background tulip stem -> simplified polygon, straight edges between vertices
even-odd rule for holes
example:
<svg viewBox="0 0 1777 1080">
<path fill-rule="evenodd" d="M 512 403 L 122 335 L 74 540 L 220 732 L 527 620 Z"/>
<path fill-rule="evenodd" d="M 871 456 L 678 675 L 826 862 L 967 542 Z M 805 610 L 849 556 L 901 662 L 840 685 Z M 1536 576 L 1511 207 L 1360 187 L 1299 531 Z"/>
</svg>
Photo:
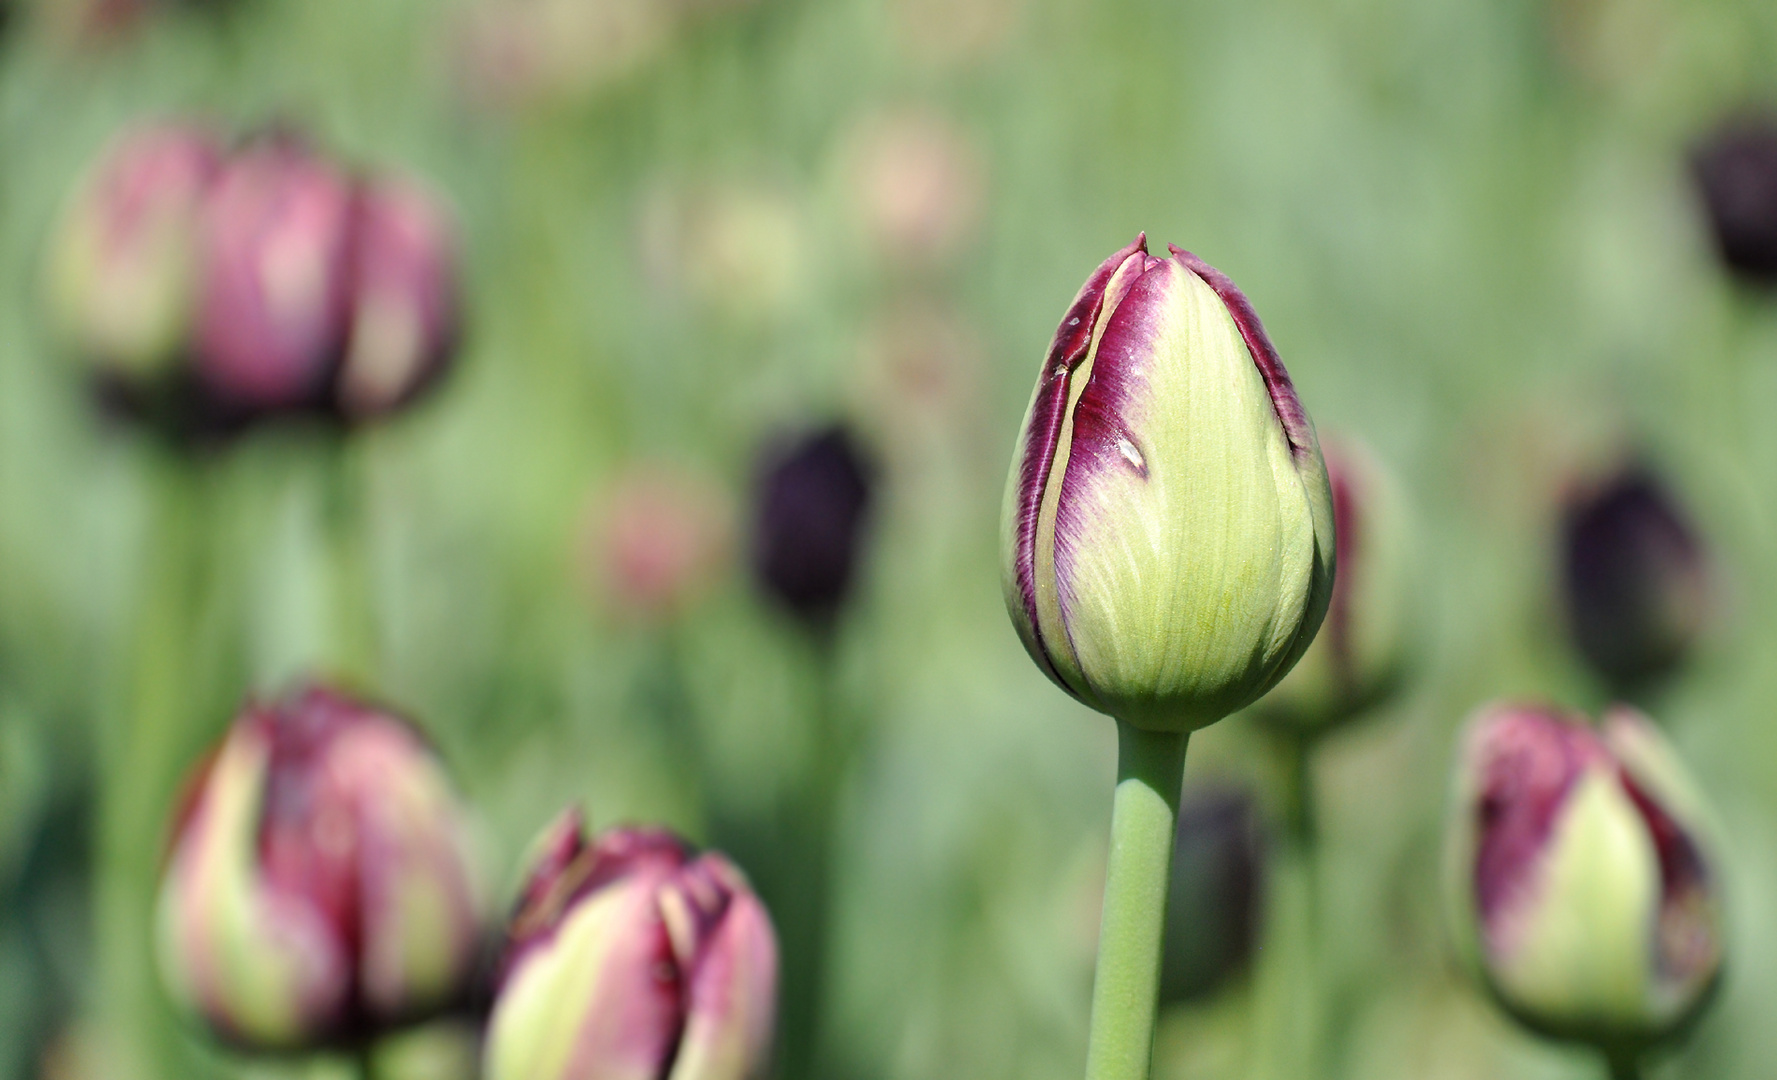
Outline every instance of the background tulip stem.
<svg viewBox="0 0 1777 1080">
<path fill-rule="evenodd" d="M 98 938 L 101 972 L 101 1016 L 113 1040 L 107 1048 L 120 1074 L 152 1078 L 179 1071 L 174 1022 L 154 977 L 152 912 L 168 813 L 183 772 L 209 732 L 203 710 L 201 655 L 209 580 L 205 536 L 208 513 L 206 462 L 155 454 L 142 457 L 148 505 L 138 578 L 138 604 L 117 705 L 99 739 L 101 779 L 97 869 Z"/>
<path fill-rule="evenodd" d="M 1157 1002 L 1167 895 L 1187 740 L 1186 734 L 1147 732 L 1119 720 L 1119 771 L 1113 806 L 1111 837 L 1087 1055 L 1086 1080 L 1145 1080 L 1149 1073 Z"/>
<path fill-rule="evenodd" d="M 1610 1080 L 1641 1080 L 1643 1074 L 1640 1055 L 1633 1053 L 1609 1053 L 1605 1054 Z"/>
<path fill-rule="evenodd" d="M 377 665 L 378 631 L 365 508 L 366 467 L 359 439 L 342 436 L 331 438 L 321 455 L 323 540 L 326 558 L 329 620 L 322 658 L 330 675 L 364 688 L 373 688 Z"/>
<path fill-rule="evenodd" d="M 352 1056 L 352 1072 L 356 1080 L 374 1080 L 376 1073 L 376 1057 L 374 1044 L 367 1041 L 356 1048 Z"/>
<path fill-rule="evenodd" d="M 1319 741 L 1311 737 L 1285 731 L 1277 738 L 1283 769 L 1284 841 L 1276 847 L 1271 862 L 1263 931 L 1264 949 L 1257 974 L 1255 992 L 1259 1009 L 1261 1076 L 1306 1080 L 1332 1074 L 1326 1045 L 1330 982 L 1323 963 L 1321 929 L 1320 835 L 1312 758 Z"/>
</svg>

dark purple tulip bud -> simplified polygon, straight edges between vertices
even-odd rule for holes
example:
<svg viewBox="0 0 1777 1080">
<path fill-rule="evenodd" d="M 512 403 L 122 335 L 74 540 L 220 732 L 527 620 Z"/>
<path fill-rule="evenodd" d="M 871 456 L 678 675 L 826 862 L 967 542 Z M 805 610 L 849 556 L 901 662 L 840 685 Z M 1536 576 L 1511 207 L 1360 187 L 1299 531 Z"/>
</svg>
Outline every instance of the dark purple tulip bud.
<svg viewBox="0 0 1777 1080">
<path fill-rule="evenodd" d="M 320 406 L 325 400 L 346 339 L 355 194 L 349 177 L 294 138 L 274 135 L 246 147 L 227 164 L 207 207 L 199 297 L 196 364 L 200 382 L 224 412 L 239 416 Z"/>
<path fill-rule="evenodd" d="M 619 828 L 588 842 L 578 814 L 570 810 L 545 835 L 514 917 L 486 1041 L 483 1073 L 491 1080 L 748 1080 L 765 1075 L 776 1017 L 777 944 L 770 917 L 739 870 L 718 853 L 693 854 L 685 843 L 664 830 Z"/>
<path fill-rule="evenodd" d="M 1762 115 L 1741 117 L 1724 125 L 1693 151 L 1692 168 L 1713 233 L 1719 255 L 1730 270 L 1748 280 L 1768 285 L 1777 282 L 1777 120 Z"/>
<path fill-rule="evenodd" d="M 229 1041 L 258 1049 L 300 1049 L 358 1040 L 453 1005 L 467 994 L 480 949 L 481 917 L 468 851 L 466 814 L 435 753 L 415 729 L 399 718 L 323 689 L 311 689 L 269 706 L 248 706 L 201 769 L 177 825 L 158 905 L 160 960 L 164 983 L 177 1003 Z"/>
<path fill-rule="evenodd" d="M 455 232 L 449 212 L 437 197 L 410 180 L 385 177 L 371 180 L 361 188 L 353 240 L 351 316 L 337 392 L 338 406 L 347 417 L 362 419 L 387 414 L 412 400 L 444 373 L 455 348 L 458 328 L 458 266 Z"/>
<path fill-rule="evenodd" d="M 1628 690 L 1670 672 L 1684 658 L 1702 631 L 1709 609 L 1709 572 L 1702 544 L 1667 489 L 1644 467 L 1632 466 L 1568 501 L 1562 525 L 1562 572 L 1569 624 L 1577 647 L 1587 662 L 1617 690 Z"/>
<path fill-rule="evenodd" d="M 65 210 L 49 251 L 49 297 L 59 331 L 80 358 L 127 396 L 141 396 L 168 378 L 186 350 L 190 330 L 200 217 L 206 197 L 221 167 L 221 153 L 212 132 L 194 123 L 172 122 L 131 128 L 106 150 Z"/>
<path fill-rule="evenodd" d="M 1263 895 L 1265 846 L 1260 816 L 1254 800 L 1246 793 L 1228 787 L 1188 793 L 1180 807 L 1167 908 L 1166 931 L 1161 980 L 1162 1001 L 1181 1002 L 1211 993 L 1245 969 L 1253 953 Z"/>
<path fill-rule="evenodd" d="M 834 617 L 851 588 L 870 504 L 874 467 L 844 427 L 834 426 L 816 432 L 769 454 L 757 480 L 753 545 L 755 572 L 763 590 L 795 615 L 812 624 L 825 624 Z"/>
<path fill-rule="evenodd" d="M 1470 721 L 1457 767 L 1447 866 L 1451 923 L 1465 962 L 1509 1012 L 1531 1028 L 1554 1036 L 1593 1043 L 1615 1056 L 1631 1053 L 1680 1031 L 1706 1006 L 1721 971 L 1725 935 L 1717 850 L 1711 816 L 1683 764 L 1652 722 L 1628 706 L 1613 707 L 1598 726 L 1546 706 L 1491 705 Z"/>
</svg>

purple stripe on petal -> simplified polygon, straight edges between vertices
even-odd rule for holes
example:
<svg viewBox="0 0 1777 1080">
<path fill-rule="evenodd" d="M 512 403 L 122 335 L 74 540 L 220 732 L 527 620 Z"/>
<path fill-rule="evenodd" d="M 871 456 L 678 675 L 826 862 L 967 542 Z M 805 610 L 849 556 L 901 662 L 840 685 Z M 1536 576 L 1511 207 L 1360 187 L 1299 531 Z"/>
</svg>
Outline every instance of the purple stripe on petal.
<svg viewBox="0 0 1777 1080">
<path fill-rule="evenodd" d="M 1293 451 L 1298 457 L 1312 453 L 1315 444 L 1309 419 L 1298 398 L 1291 380 L 1253 307 L 1238 287 L 1224 274 L 1188 251 L 1169 244 L 1169 251 L 1178 262 L 1202 278 L 1222 300 L 1236 324 L 1264 380 Z"/>
<path fill-rule="evenodd" d="M 1035 653 L 1050 677 L 1065 686 L 1049 661 L 1037 614 L 1035 572 L 1038 520 L 1066 415 L 1072 374 L 1087 357 L 1093 331 L 1106 298 L 1106 288 L 1123 263 L 1138 252 L 1146 257 L 1145 232 L 1110 257 L 1095 270 L 1081 289 L 1058 327 L 1045 358 L 1026 431 L 1023 457 L 1019 465 L 1019 493 L 1015 574 L 1026 615 L 1039 646 Z"/>
<path fill-rule="evenodd" d="M 1058 578 L 1069 581 L 1074 542 L 1083 524 L 1080 516 L 1091 503 L 1082 490 L 1110 470 L 1125 470 L 1146 480 L 1148 473 L 1145 455 L 1124 420 L 1125 407 L 1131 399 L 1146 392 L 1147 372 L 1159 321 L 1164 318 L 1172 296 L 1182 284 L 1183 270 L 1168 260 L 1149 259 L 1143 274 L 1134 279 L 1118 303 L 1100 339 L 1087 384 L 1074 409 L 1070 452 L 1055 524 L 1055 555 Z M 1064 613 L 1068 608 L 1069 592 L 1063 587 L 1061 601 Z"/>
</svg>

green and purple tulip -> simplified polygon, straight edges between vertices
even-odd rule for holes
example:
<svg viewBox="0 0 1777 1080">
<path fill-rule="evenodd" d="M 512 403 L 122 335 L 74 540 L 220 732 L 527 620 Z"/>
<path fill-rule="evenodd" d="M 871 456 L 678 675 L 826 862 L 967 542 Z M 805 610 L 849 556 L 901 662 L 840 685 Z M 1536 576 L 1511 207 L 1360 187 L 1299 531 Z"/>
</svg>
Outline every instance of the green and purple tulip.
<svg viewBox="0 0 1777 1080">
<path fill-rule="evenodd" d="M 224 412 L 248 417 L 267 412 L 318 407 L 325 404 L 344 348 L 350 299 L 355 186 L 345 173 L 292 134 L 274 133 L 248 145 L 230 159 L 209 198 L 204 221 L 194 360 L 200 382 Z"/>
<path fill-rule="evenodd" d="M 365 181 L 359 188 L 353 233 L 351 304 L 344 354 L 337 378 L 336 403 L 342 414 L 353 419 L 375 418 L 400 409 L 434 383 L 445 371 L 457 344 L 459 309 L 458 261 L 453 217 L 441 200 L 415 181 L 406 177 L 384 176 Z"/>
<path fill-rule="evenodd" d="M 47 273 L 53 318 L 74 354 L 125 393 L 146 394 L 181 360 L 189 335 L 198 256 L 196 237 L 206 198 L 222 166 L 222 152 L 215 134 L 197 123 L 173 121 L 128 129 L 107 149 L 71 199 L 50 246 Z"/>
<path fill-rule="evenodd" d="M 1002 577 L 1008 609 L 1027 650 L 1049 677 L 1085 704 L 1148 731 L 1194 731 L 1250 703 L 1281 679 L 1312 641 L 1332 593 L 1335 552 L 1331 493 L 1314 428 L 1252 306 L 1228 278 L 1187 251 L 1153 258 L 1142 236 L 1100 265 L 1077 295 L 1050 344 L 1016 448 L 1002 516 Z"/>
<path fill-rule="evenodd" d="M 1405 495 L 1395 477 L 1369 449 L 1353 439 L 1329 437 L 1322 443 L 1333 499 L 1338 573 L 1327 614 L 1316 639 L 1291 670 L 1254 708 L 1269 723 L 1305 736 L 1321 733 L 1375 705 L 1399 685 L 1411 659 L 1414 642 L 1414 544 Z"/>
<path fill-rule="evenodd" d="M 1624 705 L 1611 708 L 1599 726 L 1543 706 L 1494 705 L 1471 720 L 1459 759 L 1449 849 L 1449 896 L 1457 942 L 1466 962 L 1506 1010 L 1534 1031 L 1593 1044 L 1620 1060 L 1679 1032 L 1705 1007 L 1721 972 L 1724 944 L 1719 857 L 1708 811 L 1672 748 L 1647 718 Z"/>
<path fill-rule="evenodd" d="M 158 903 L 159 955 L 164 982 L 175 1001 L 228 1042 L 255 1049 L 302 1049 L 355 1043 L 458 1003 L 466 996 L 479 958 L 482 921 L 467 845 L 466 814 L 435 753 L 410 723 L 327 690 L 314 687 L 274 704 L 248 706 L 198 773 L 177 825 Z"/>
<path fill-rule="evenodd" d="M 737 868 L 716 852 L 695 855 L 675 835 L 658 829 L 614 829 L 588 843 L 579 815 L 570 810 L 546 833 L 514 916 L 488 1031 L 484 1063 L 487 1080 L 748 1080 L 768 1069 L 776 1012 L 777 944 L 769 915 Z"/>
</svg>

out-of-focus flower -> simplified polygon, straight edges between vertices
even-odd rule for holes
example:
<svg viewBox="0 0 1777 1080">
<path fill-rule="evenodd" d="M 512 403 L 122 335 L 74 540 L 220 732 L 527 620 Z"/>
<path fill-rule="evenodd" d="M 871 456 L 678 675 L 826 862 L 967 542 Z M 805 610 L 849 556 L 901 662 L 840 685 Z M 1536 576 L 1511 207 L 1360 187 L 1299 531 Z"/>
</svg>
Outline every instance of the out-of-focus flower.
<svg viewBox="0 0 1777 1080">
<path fill-rule="evenodd" d="M 1250 303 L 1226 277 L 1186 251 L 1154 259 L 1141 236 L 1094 271 L 1064 316 L 1045 358 L 1017 444 L 1002 513 L 1002 577 L 1007 608 L 1027 650 L 1050 678 L 1087 705 L 1149 730 L 1190 731 L 1251 703 L 1284 676 L 1313 639 L 1332 592 L 1334 550 L 1332 497 L 1314 429 Z"/>
<path fill-rule="evenodd" d="M 344 343 L 351 282 L 351 243 L 355 201 L 353 185 L 343 173 L 292 136 L 274 134 L 244 149 L 229 161 L 210 196 L 203 233 L 196 349 L 197 370 L 201 383 L 226 412 L 244 414 L 317 406 L 326 400 Z"/>
<path fill-rule="evenodd" d="M 168 122 L 127 129 L 102 156 L 67 206 L 48 253 L 50 299 L 56 322 L 71 348 L 105 378 L 120 383 L 125 391 L 139 395 L 168 374 L 185 351 L 190 330 L 197 254 L 196 234 L 205 199 L 223 159 L 214 133 L 196 123 Z"/>
<path fill-rule="evenodd" d="M 367 418 L 385 415 L 410 402 L 444 372 L 457 342 L 459 311 L 457 253 L 452 218 L 438 198 L 411 179 L 385 176 L 367 181 L 361 189 L 353 227 L 349 329 L 336 394 L 339 407 L 347 417 Z"/>
<path fill-rule="evenodd" d="M 984 347 L 977 329 L 954 307 L 928 298 L 905 299 L 888 308 L 866 329 L 861 342 L 855 389 L 861 420 L 868 424 L 873 443 L 884 447 L 892 456 L 917 455 L 931 443 L 948 438 L 973 438 L 979 431 L 976 410 L 983 380 Z"/>
<path fill-rule="evenodd" d="M 1405 497 L 1394 477 L 1363 444 L 1344 438 L 1328 438 L 1323 444 L 1334 507 L 1337 573 L 1329 608 L 1319 633 L 1296 667 L 1255 706 L 1266 719 L 1302 733 L 1321 731 L 1370 707 L 1398 685 L 1413 649 L 1414 554 Z"/>
<path fill-rule="evenodd" d="M 247 707 L 202 769 L 177 827 L 160 895 L 158 929 L 161 972 L 172 998 L 228 1041 L 260 1048 L 300 1048 L 358 1040 L 454 1004 L 465 995 L 478 958 L 481 920 L 468 854 L 465 814 L 435 754 L 409 723 L 318 687 L 271 705 Z"/>
<path fill-rule="evenodd" d="M 1691 524 L 1663 484 L 1644 466 L 1632 465 L 1571 496 L 1563 512 L 1561 566 L 1568 621 L 1577 647 L 1586 661 L 1616 689 L 1627 691 L 1670 672 L 1687 654 L 1704 628 L 1710 605 L 1710 574 L 1704 549 Z"/>
<path fill-rule="evenodd" d="M 859 216 L 874 247 L 894 262 L 923 266 L 941 262 L 961 251 L 979 224 L 984 197 L 984 167 L 977 147 L 956 125 L 942 115 L 925 111 L 911 111 L 869 118 L 861 127 L 851 152 L 850 173 Z"/>
<path fill-rule="evenodd" d="M 685 248 L 680 249 L 683 276 L 691 292 L 706 305 L 736 323 L 766 323 L 786 313 L 803 293 L 809 256 L 800 206 L 786 191 L 763 185 L 722 185 L 707 190 L 690 208 Z M 684 251 L 694 251 L 694 257 L 683 258 Z"/>
<path fill-rule="evenodd" d="M 812 626 L 830 623 L 850 591 L 871 505 L 875 468 L 844 426 L 832 426 L 769 450 L 759 471 L 755 489 L 752 553 L 755 572 L 761 588 L 774 600 Z"/>
<path fill-rule="evenodd" d="M 467 11 L 460 44 L 461 77 L 469 100 L 484 107 L 509 108 L 570 101 L 623 81 L 663 54 L 677 26 L 680 4 L 657 0 L 485 0 Z"/>
<path fill-rule="evenodd" d="M 666 831 L 619 828 L 588 844 L 578 813 L 568 812 L 547 833 L 513 919 L 487 1038 L 484 1065 L 488 1080 L 743 1080 L 764 1075 L 769 1060 L 776 1013 L 777 945 L 770 917 L 738 869 L 714 851 L 694 856 L 683 842 Z"/>
<path fill-rule="evenodd" d="M 1482 710 L 1469 724 L 1457 768 L 1448 864 L 1453 927 L 1464 958 L 1505 1008 L 1527 1026 L 1553 1036 L 1590 1042 L 1613 1054 L 1633 1053 L 1678 1031 L 1707 1003 L 1724 955 L 1719 870 L 1709 814 L 1675 754 L 1650 721 L 1627 706 L 1613 707 L 1596 730 L 1585 721 L 1544 707 L 1497 705 Z"/>
<path fill-rule="evenodd" d="M 1248 965 L 1255 942 L 1264 885 L 1265 844 L 1258 807 L 1248 794 L 1233 788 L 1214 788 L 1187 794 L 1180 808 L 1167 904 L 1166 935 L 1161 977 L 1161 999 L 1166 1002 L 1181 1002 L 1209 994 Z"/>
<path fill-rule="evenodd" d="M 708 585 L 728 555 L 731 540 L 729 508 L 721 492 L 703 479 L 664 466 L 642 465 L 622 473 L 592 506 L 585 519 L 583 549 L 587 557 L 586 575 L 602 601 L 620 613 L 649 620 L 670 619 Z"/>
<path fill-rule="evenodd" d="M 1019 20 L 1022 0 L 894 0 L 890 8 L 899 43 L 911 59 L 938 66 L 961 66 L 989 59 L 1002 50 Z"/>
<path fill-rule="evenodd" d="M 1703 141 L 1693 152 L 1691 166 L 1721 259 L 1731 271 L 1745 279 L 1767 285 L 1777 281 L 1777 118 L 1766 115 L 1747 115 L 1729 121 Z"/>
</svg>

